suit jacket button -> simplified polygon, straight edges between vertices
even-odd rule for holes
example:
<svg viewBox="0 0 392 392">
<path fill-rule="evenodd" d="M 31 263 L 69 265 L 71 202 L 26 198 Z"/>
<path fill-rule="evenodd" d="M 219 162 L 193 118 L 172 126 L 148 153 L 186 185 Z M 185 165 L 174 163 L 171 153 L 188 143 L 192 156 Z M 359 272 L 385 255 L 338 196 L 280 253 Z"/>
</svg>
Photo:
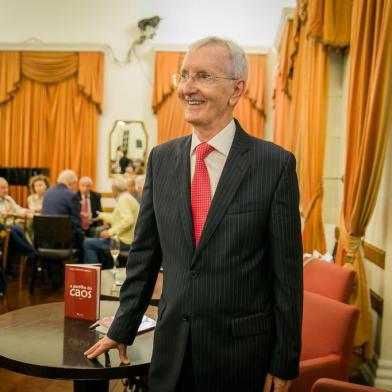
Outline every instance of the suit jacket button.
<svg viewBox="0 0 392 392">
<path fill-rule="evenodd" d="M 198 274 L 197 271 L 193 270 L 190 272 L 190 276 L 193 278 L 196 278 Z"/>
<path fill-rule="evenodd" d="M 187 321 L 185 322 L 189 321 L 189 315 L 185 314 L 183 314 L 182 317 L 182 321 Z"/>
</svg>

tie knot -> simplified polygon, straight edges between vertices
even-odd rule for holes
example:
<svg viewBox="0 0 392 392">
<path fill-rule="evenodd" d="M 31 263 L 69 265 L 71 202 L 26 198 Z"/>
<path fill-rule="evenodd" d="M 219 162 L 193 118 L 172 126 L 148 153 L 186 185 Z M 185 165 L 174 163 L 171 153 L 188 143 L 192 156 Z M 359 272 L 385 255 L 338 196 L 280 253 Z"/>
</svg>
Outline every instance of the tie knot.
<svg viewBox="0 0 392 392">
<path fill-rule="evenodd" d="M 200 143 L 196 148 L 196 157 L 199 159 L 204 160 L 207 155 L 211 153 L 214 149 L 215 148 L 206 143 Z"/>
</svg>

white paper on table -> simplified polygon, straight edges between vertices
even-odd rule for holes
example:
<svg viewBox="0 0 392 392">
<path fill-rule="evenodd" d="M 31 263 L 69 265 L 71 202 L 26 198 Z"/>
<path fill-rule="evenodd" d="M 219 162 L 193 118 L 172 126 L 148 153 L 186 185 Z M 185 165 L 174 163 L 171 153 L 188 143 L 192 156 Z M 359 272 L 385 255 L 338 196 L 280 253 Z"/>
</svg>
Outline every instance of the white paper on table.
<svg viewBox="0 0 392 392">
<path fill-rule="evenodd" d="M 114 318 L 114 316 L 109 316 L 111 317 L 104 317 L 103 319 L 97 320 L 97 322 L 93 324 L 90 328 L 95 328 L 96 331 L 105 335 L 108 331 Z M 138 333 L 144 332 L 153 329 L 156 325 L 156 320 L 155 320 L 150 317 L 146 315 L 144 315 L 138 329 Z"/>
</svg>

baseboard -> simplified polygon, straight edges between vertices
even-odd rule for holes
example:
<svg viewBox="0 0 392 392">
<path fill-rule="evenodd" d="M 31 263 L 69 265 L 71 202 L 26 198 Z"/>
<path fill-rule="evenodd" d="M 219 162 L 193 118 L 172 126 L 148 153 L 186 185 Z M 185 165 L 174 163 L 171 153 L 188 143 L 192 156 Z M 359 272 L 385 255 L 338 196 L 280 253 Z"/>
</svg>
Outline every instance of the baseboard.
<svg viewBox="0 0 392 392">
<path fill-rule="evenodd" d="M 385 360 L 379 359 L 378 364 L 377 373 L 375 381 L 375 386 L 381 388 L 389 390 L 392 390 L 392 361 L 390 360 Z"/>
</svg>

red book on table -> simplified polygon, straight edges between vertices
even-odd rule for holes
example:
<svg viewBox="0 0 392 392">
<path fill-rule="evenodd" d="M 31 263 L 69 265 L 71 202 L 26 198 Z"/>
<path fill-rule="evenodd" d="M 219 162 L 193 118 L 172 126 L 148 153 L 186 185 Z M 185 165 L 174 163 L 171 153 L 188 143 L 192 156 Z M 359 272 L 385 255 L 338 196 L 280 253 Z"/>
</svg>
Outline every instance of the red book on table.
<svg viewBox="0 0 392 392">
<path fill-rule="evenodd" d="M 100 288 L 101 266 L 100 264 L 65 264 L 65 290 L 64 294 L 65 312 L 65 317 L 96 321 L 99 317 L 100 299 Z"/>
</svg>

